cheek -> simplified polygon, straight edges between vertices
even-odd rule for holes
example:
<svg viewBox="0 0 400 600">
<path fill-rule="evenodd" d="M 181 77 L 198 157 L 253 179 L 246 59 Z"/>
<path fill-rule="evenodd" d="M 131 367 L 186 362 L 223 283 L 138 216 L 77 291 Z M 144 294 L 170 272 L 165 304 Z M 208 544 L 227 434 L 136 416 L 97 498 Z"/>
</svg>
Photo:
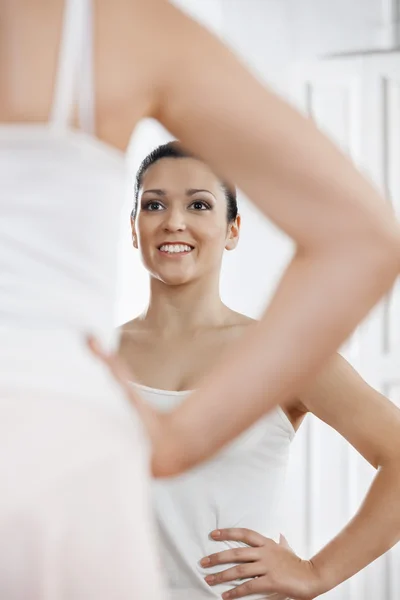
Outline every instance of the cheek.
<svg viewBox="0 0 400 600">
<path fill-rule="evenodd" d="M 226 243 L 226 230 L 216 226 L 207 230 L 202 237 L 200 242 L 201 250 L 210 257 L 215 260 L 219 261 L 222 254 L 223 254 Z"/>
<path fill-rule="evenodd" d="M 139 245 L 139 247 L 145 251 L 152 245 L 154 237 L 154 233 L 156 228 L 154 223 L 150 223 L 143 220 L 137 224 L 136 229 L 137 238 Z"/>
<path fill-rule="evenodd" d="M 214 246 L 225 242 L 227 231 L 227 227 L 219 222 L 214 222 L 210 219 L 203 223 L 197 229 L 198 238 L 201 239 L 204 244 L 211 244 Z"/>
</svg>

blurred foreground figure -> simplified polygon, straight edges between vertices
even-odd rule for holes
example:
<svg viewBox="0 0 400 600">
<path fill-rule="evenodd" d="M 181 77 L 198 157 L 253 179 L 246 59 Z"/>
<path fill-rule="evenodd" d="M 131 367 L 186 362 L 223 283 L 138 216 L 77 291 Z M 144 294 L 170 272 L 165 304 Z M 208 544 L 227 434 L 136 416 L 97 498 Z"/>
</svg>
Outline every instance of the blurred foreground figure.
<svg viewBox="0 0 400 600">
<path fill-rule="evenodd" d="M 399 271 L 399 230 L 390 212 L 367 182 L 314 126 L 257 82 L 218 40 L 163 0 L 53 0 L 1 0 L 0 11 L 2 50 L 0 60 L 0 486 L 0 597 L 9 599 L 162 599 L 148 495 L 149 435 L 152 445 L 152 464 L 154 475 L 172 475 L 206 458 L 272 408 L 288 399 L 313 376 L 391 285 Z M 297 243 L 297 251 L 263 319 L 193 396 L 166 419 L 148 413 L 138 401 L 148 434 L 144 433 L 140 419 L 107 370 L 87 349 L 84 337 L 90 332 L 110 351 L 113 347 L 113 317 L 119 212 L 125 188 L 125 150 L 134 127 L 142 117 L 154 117 L 226 179 L 235 181 L 260 208 Z M 218 415 L 212 413 L 218 397 Z"/>
</svg>

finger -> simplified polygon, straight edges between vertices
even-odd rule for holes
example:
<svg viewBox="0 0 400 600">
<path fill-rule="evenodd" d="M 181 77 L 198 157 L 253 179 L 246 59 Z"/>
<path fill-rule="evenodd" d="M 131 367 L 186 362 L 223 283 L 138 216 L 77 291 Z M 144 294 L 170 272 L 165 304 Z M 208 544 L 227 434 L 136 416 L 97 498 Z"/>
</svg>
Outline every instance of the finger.
<svg viewBox="0 0 400 600">
<path fill-rule="evenodd" d="M 256 532 L 252 530 L 244 528 L 229 528 L 227 529 L 221 529 L 211 532 L 211 537 L 215 540 L 240 541 L 254 547 L 260 547 L 265 545 L 268 539 Z"/>
<path fill-rule="evenodd" d="M 264 568 L 259 560 L 257 562 L 241 564 L 218 573 L 206 576 L 205 581 L 211 586 L 226 582 L 231 582 L 238 579 L 247 579 L 260 576 L 265 574 L 265 566 Z"/>
<path fill-rule="evenodd" d="M 254 548 L 234 548 L 210 555 L 203 558 L 200 562 L 201 566 L 206 567 L 211 567 L 215 565 L 235 563 L 241 563 L 254 562 L 259 560 L 259 551 Z"/>
<path fill-rule="evenodd" d="M 259 577 L 246 582 L 229 591 L 222 594 L 223 600 L 229 600 L 243 597 L 248 596 L 254 594 L 260 593 L 264 594 L 273 591 L 270 587 L 266 585 L 266 577 Z"/>
</svg>

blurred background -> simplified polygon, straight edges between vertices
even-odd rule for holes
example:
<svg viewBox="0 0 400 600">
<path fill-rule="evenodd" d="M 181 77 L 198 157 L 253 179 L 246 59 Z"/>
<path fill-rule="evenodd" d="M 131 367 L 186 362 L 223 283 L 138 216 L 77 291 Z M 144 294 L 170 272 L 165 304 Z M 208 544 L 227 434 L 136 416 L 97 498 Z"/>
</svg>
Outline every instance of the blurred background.
<svg viewBox="0 0 400 600">
<path fill-rule="evenodd" d="M 213 31 L 229 44 L 258 77 L 308 115 L 349 154 L 362 170 L 377 184 L 400 216 L 400 0 L 209 0 L 174 0 L 176 4 Z M 285 511 L 286 535 L 294 549 L 305 556 L 310 556 L 331 538 L 356 511 L 372 479 L 373 469 L 329 427 L 308 416 L 295 439 L 288 477 Z M 230 307 L 256 318 L 267 304 L 293 251 L 290 241 L 273 227 L 241 193 L 238 205 L 242 216 L 242 235 L 238 250 L 226 254 L 221 285 L 222 298 Z M 369 383 L 400 406 L 400 284 L 355 333 L 343 349 L 343 353 Z M 139 314 L 145 305 L 148 292 L 147 275 L 131 245 L 129 215 L 133 202 L 134 174 L 144 156 L 157 145 L 172 138 L 154 121 L 141 122 L 133 134 L 129 155 L 132 168 L 132 180 L 121 222 L 119 299 L 115 323 L 120 324 Z M 400 548 L 395 548 L 389 555 L 377 561 L 362 573 L 325 596 L 328 600 L 400 600 Z M 346 294 L 346 290 L 338 290 L 337 294 Z"/>
</svg>

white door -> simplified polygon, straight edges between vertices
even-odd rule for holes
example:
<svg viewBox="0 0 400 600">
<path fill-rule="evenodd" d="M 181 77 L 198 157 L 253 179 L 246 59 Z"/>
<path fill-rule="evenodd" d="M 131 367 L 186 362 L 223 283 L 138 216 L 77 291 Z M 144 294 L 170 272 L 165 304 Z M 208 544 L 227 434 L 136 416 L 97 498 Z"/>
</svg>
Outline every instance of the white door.
<svg viewBox="0 0 400 600">
<path fill-rule="evenodd" d="M 356 57 L 296 66 L 289 76 L 289 95 L 297 106 L 314 119 L 324 132 L 334 139 L 381 188 L 396 207 L 400 215 L 400 54 L 372 57 Z M 289 472 L 287 502 L 288 526 L 287 533 L 296 549 L 309 555 L 315 552 L 338 532 L 356 511 L 371 482 L 374 471 L 337 433 L 313 417 L 309 417 L 301 429 L 294 444 Z M 356 332 L 341 351 L 368 382 L 400 404 L 400 290 L 398 285 L 393 294 L 383 302 Z M 394 600 L 400 598 L 400 550 L 395 549 L 389 556 L 377 561 L 362 573 L 325 596 L 330 600 Z"/>
<path fill-rule="evenodd" d="M 371 56 L 365 59 L 363 68 L 365 92 L 364 102 L 366 119 L 364 126 L 365 130 L 365 162 L 370 175 L 384 193 L 388 201 L 392 203 L 398 217 L 400 217 L 400 52 L 391 54 Z M 379 306 L 361 328 L 359 356 L 360 370 L 366 380 L 396 403 L 400 408 L 400 278 L 393 291 Z M 369 568 L 363 578 L 362 596 L 367 600 L 380 597 L 390 600 L 400 599 L 400 544 L 386 557 Z M 370 481 L 364 472 L 360 472 L 358 490 L 363 491 Z"/>
</svg>

